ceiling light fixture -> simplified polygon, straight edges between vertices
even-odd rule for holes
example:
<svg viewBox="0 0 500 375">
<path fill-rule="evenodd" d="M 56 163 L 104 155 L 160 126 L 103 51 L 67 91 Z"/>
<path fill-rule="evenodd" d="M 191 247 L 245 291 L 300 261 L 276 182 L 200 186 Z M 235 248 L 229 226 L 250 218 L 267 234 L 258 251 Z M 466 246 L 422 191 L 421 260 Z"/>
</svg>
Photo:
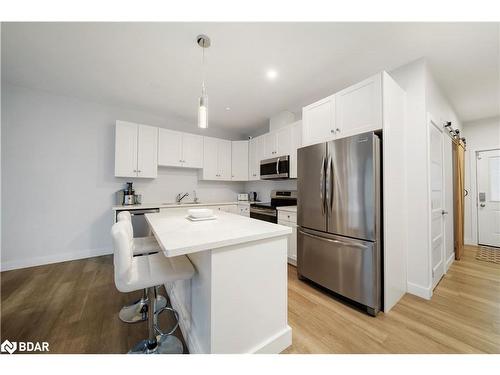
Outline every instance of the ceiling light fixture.
<svg viewBox="0 0 500 375">
<path fill-rule="evenodd" d="M 202 88 L 201 95 L 199 99 L 198 116 L 198 127 L 204 129 L 208 127 L 208 97 L 206 93 L 205 84 L 205 59 L 204 57 L 206 48 L 210 47 L 211 42 L 209 37 L 203 34 L 198 35 L 196 40 L 198 45 L 202 48 Z"/>
<path fill-rule="evenodd" d="M 225 109 L 226 111 L 230 111 L 232 109 L 230 107 L 226 107 Z"/>
<path fill-rule="evenodd" d="M 273 80 L 277 78 L 278 74 L 276 70 L 271 69 L 266 72 L 266 75 L 268 79 Z"/>
</svg>

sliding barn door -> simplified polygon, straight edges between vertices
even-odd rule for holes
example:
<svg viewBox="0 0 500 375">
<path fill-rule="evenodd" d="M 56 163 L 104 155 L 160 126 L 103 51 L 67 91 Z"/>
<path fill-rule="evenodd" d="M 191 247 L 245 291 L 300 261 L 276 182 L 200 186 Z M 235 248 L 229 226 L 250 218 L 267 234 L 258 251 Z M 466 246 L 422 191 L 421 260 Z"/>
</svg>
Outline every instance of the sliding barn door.
<svg viewBox="0 0 500 375">
<path fill-rule="evenodd" d="M 454 169 L 454 241 L 455 259 L 459 260 L 463 252 L 464 240 L 464 214 L 465 180 L 465 146 L 460 140 L 454 140 L 453 145 Z"/>
</svg>

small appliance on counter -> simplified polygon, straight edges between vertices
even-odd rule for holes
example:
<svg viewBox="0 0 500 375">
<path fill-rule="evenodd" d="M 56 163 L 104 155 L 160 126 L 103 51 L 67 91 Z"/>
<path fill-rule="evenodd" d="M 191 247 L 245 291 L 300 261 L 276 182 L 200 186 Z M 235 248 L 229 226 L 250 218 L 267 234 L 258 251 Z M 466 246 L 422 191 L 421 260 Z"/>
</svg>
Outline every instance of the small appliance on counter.
<svg viewBox="0 0 500 375">
<path fill-rule="evenodd" d="M 257 200 L 257 192 L 253 191 L 248 193 L 248 200 L 251 202 L 256 202 Z"/>
<path fill-rule="evenodd" d="M 240 202 L 245 202 L 249 201 L 249 194 L 247 193 L 239 193 L 237 197 L 237 200 Z"/>
<path fill-rule="evenodd" d="M 128 205 L 141 204 L 142 202 L 142 195 L 140 194 L 135 194 L 135 190 L 133 188 L 133 183 L 131 182 L 127 182 L 127 187 L 124 189 L 117 192 L 117 204 L 120 205 Z"/>
</svg>

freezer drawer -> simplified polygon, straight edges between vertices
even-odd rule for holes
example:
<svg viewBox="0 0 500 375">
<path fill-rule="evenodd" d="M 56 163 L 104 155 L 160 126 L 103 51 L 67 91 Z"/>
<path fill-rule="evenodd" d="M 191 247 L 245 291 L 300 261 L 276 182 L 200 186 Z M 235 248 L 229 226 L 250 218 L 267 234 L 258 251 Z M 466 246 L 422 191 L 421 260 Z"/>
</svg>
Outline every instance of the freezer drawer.
<svg viewBox="0 0 500 375">
<path fill-rule="evenodd" d="M 381 308 L 381 286 L 380 251 L 377 243 L 352 239 L 345 237 L 299 228 L 297 236 L 298 258 L 298 274 L 332 291 L 369 307 L 369 313 L 376 314 Z"/>
</svg>

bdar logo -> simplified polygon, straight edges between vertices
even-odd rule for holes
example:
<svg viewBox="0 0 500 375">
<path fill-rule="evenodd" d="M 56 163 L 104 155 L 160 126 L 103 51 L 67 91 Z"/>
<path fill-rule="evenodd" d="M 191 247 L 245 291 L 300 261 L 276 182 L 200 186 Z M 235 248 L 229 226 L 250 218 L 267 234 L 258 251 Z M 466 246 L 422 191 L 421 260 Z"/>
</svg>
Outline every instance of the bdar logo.
<svg viewBox="0 0 500 375">
<path fill-rule="evenodd" d="M 0 348 L 1 352 L 7 352 L 11 354 L 12 354 L 16 351 L 17 347 L 17 342 L 11 342 L 8 340 L 6 340 L 1 344 Z"/>
</svg>

